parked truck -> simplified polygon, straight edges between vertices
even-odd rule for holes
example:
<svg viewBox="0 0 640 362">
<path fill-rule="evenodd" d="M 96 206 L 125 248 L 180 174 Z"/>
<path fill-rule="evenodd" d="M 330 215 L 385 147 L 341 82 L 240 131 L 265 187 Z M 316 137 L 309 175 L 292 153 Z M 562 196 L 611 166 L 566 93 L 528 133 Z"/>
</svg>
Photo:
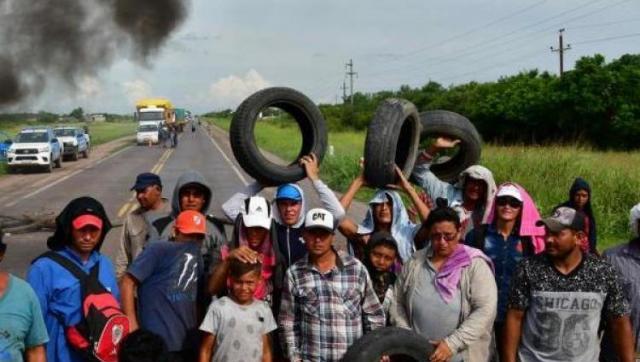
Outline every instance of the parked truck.
<svg viewBox="0 0 640 362">
<path fill-rule="evenodd" d="M 182 132 L 187 121 L 187 115 L 188 111 L 186 109 L 182 108 L 176 108 L 175 111 L 175 121 L 178 131 Z"/>
<path fill-rule="evenodd" d="M 166 125 L 170 127 L 175 125 L 175 111 L 170 101 L 163 98 L 149 98 L 140 100 L 136 104 L 136 111 L 134 115 L 135 119 L 141 124 L 148 124 L 153 122 L 159 127 Z"/>
</svg>

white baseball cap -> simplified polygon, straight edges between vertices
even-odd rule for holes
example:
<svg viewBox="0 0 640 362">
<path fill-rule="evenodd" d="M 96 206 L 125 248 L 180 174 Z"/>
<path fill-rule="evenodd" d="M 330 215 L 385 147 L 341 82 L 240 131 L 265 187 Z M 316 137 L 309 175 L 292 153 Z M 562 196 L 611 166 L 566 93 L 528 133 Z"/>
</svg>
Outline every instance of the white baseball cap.
<svg viewBox="0 0 640 362">
<path fill-rule="evenodd" d="M 308 211 L 305 217 L 304 228 L 307 229 L 323 229 L 333 233 L 335 232 L 334 219 L 333 215 L 328 211 L 324 209 L 320 208 L 315 208 Z"/>
<path fill-rule="evenodd" d="M 260 196 L 254 196 L 249 198 L 245 199 L 244 209 L 242 211 L 242 219 L 245 227 L 261 227 L 265 229 L 270 229 L 272 219 L 270 206 L 266 199 Z"/>
<path fill-rule="evenodd" d="M 501 187 L 500 188 L 497 193 L 496 196 L 497 197 L 509 196 L 514 198 L 521 202 L 523 202 L 523 200 L 520 192 L 516 186 L 512 185 L 505 185 Z"/>
</svg>

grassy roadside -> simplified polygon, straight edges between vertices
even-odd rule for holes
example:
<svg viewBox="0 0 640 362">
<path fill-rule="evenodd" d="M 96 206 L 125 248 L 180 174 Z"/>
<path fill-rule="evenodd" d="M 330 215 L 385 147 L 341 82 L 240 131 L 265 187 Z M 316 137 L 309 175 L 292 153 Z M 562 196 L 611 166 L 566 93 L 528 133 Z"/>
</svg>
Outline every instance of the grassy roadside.
<svg viewBox="0 0 640 362">
<path fill-rule="evenodd" d="M 628 152 L 603 152 L 581 147 L 562 146 L 534 147 L 484 145 L 481 163 L 493 171 L 497 183 L 508 181 L 517 182 L 527 189 L 543 214 L 549 213 L 553 207 L 567 199 L 569 188 L 576 176 L 583 177 L 590 182 L 593 190 L 593 205 L 598 225 L 598 245 L 601 250 L 629 239 L 628 222 L 628 214 L 631 207 L 640 201 L 640 168 L 634 166 L 640 162 L 640 154 Z M 357 160 L 363 155 L 364 133 L 352 132 L 329 132 L 329 143 L 334 149 L 334 156 L 326 155 L 322 167 L 322 177 L 334 190 L 344 192 L 358 171 Z M 290 159 L 297 154 L 296 142 L 290 142 L 300 137 L 296 128 L 264 123 L 255 129 L 259 146 L 285 159 Z M 208 121 L 228 131 L 230 119 L 208 119 Z"/>
<path fill-rule="evenodd" d="M 91 138 L 92 146 L 97 146 L 128 135 L 134 135 L 138 125 L 134 122 L 98 122 L 89 125 L 89 131 Z M 0 120 L 0 131 L 4 131 L 12 137 L 16 135 L 22 128 L 41 125 L 34 122 L 9 122 Z M 6 174 L 6 165 L 4 162 L 0 162 L 0 176 Z M 84 123 L 63 123 L 59 126 L 75 126 L 82 127 Z M 58 126 L 57 124 L 48 126 L 54 127 Z"/>
</svg>

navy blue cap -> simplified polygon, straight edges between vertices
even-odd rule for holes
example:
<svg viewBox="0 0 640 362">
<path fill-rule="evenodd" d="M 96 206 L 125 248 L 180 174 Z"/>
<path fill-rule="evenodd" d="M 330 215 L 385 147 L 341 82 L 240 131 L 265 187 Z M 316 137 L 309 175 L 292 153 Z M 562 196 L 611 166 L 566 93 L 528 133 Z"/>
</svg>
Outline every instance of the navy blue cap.
<svg viewBox="0 0 640 362">
<path fill-rule="evenodd" d="M 279 186 L 277 190 L 275 199 L 277 200 L 284 199 L 288 199 L 296 201 L 302 201 L 302 196 L 300 192 L 297 187 L 296 187 L 291 184 L 285 184 L 280 186 Z"/>
<path fill-rule="evenodd" d="M 156 185 L 162 187 L 161 179 L 158 175 L 149 172 L 145 172 L 138 175 L 135 182 L 134 186 L 130 189 L 138 191 L 144 190 L 147 186 Z"/>
</svg>

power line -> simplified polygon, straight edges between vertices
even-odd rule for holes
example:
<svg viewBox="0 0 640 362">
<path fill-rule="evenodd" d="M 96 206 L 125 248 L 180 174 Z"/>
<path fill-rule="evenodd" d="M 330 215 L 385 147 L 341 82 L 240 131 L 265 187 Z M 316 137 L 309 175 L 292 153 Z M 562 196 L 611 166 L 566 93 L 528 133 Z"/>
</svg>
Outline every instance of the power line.
<svg viewBox="0 0 640 362">
<path fill-rule="evenodd" d="M 604 27 L 612 25 L 616 25 L 634 22 L 639 22 L 640 18 L 635 18 L 637 19 L 631 19 L 621 20 L 609 22 L 600 23 L 586 24 L 582 24 L 574 25 L 567 27 L 572 30 L 575 29 L 591 28 L 598 27 Z"/>
<path fill-rule="evenodd" d="M 501 38 L 496 38 L 480 43 L 476 44 L 466 49 L 476 49 L 476 50 L 467 51 L 460 53 L 455 53 L 445 58 L 432 58 L 410 67 L 405 67 L 388 70 L 387 76 L 377 77 L 378 79 L 383 78 L 389 79 L 390 73 L 397 71 L 405 72 L 408 70 L 423 70 L 428 63 L 432 67 L 460 60 L 460 59 L 471 55 L 483 53 L 491 51 L 491 59 L 495 59 L 495 55 L 513 51 L 513 47 L 508 48 L 503 51 L 496 52 L 494 47 L 501 47 L 518 40 L 522 40 L 541 33 L 545 33 L 549 30 L 556 29 L 561 26 L 575 20 L 584 18 L 613 7 L 629 2 L 630 0 L 622 0 L 615 3 L 606 5 L 579 15 L 570 18 L 546 28 L 528 33 L 509 40 L 500 39 L 503 41 L 491 47 L 487 47 L 478 49 L 480 45 L 485 45 Z M 585 8 L 602 0 L 595 0 L 575 8 L 570 9 L 548 19 L 524 26 L 505 34 L 505 38 L 516 33 L 521 30 L 530 28 L 556 18 Z M 469 62 L 482 61 L 484 57 L 473 59 Z M 524 45 L 514 48 L 516 49 L 528 46 L 527 42 L 522 44 Z M 373 74 L 366 74 L 370 76 Z"/>
<path fill-rule="evenodd" d="M 586 40 L 582 41 L 573 42 L 574 45 L 581 44 L 587 44 L 600 42 L 605 41 L 621 39 L 633 37 L 640 36 L 640 33 L 631 33 L 633 34 L 628 34 L 617 36 L 607 37 L 603 38 Z"/>
</svg>

